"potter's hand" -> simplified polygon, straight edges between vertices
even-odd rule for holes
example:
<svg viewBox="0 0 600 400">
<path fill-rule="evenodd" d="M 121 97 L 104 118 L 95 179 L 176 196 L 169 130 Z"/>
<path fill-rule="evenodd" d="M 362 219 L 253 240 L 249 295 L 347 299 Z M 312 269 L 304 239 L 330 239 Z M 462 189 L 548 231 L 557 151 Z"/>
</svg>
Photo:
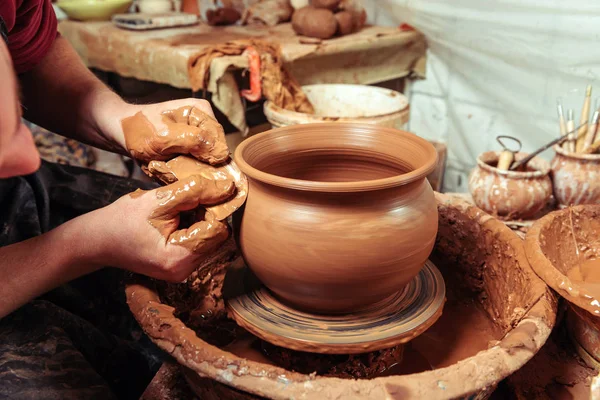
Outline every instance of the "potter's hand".
<svg viewBox="0 0 600 400">
<path fill-rule="evenodd" d="M 123 197 L 102 210 L 102 215 L 98 223 L 103 226 L 102 231 L 107 234 L 103 251 L 103 262 L 157 279 L 182 282 L 197 267 L 199 262 L 228 238 L 229 232 L 227 225 L 223 222 L 218 221 L 208 212 L 204 212 L 200 205 L 210 205 L 217 204 L 229 198 L 234 193 L 235 187 L 233 181 L 216 181 L 195 175 L 158 189 L 147 191 L 138 191 Z M 180 228 L 181 212 L 192 211 L 194 220 L 189 228 Z"/>
<path fill-rule="evenodd" d="M 128 114 L 121 120 L 125 146 L 133 157 L 144 162 L 155 160 L 166 160 L 180 154 L 188 154 L 201 161 L 213 164 L 218 164 L 228 159 L 229 153 L 222 126 L 215 119 L 209 103 L 204 100 L 194 99 L 184 99 L 149 105 L 137 106 L 127 109 Z"/>
</svg>

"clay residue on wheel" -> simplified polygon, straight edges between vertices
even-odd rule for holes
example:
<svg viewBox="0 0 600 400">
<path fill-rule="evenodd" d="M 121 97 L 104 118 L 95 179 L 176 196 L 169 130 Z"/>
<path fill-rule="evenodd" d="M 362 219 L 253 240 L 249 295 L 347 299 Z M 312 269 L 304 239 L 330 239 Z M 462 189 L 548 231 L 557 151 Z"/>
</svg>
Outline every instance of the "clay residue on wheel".
<svg viewBox="0 0 600 400">
<path fill-rule="evenodd" d="M 447 285 L 455 285 L 471 292 L 478 300 L 488 314 L 504 332 L 515 326 L 546 292 L 545 285 L 531 270 L 522 249 L 521 240 L 513 232 L 499 228 L 502 223 L 475 207 L 456 207 L 452 198 L 437 193 L 440 215 L 439 230 L 435 249 L 451 259 L 455 266 L 460 269 L 460 273 L 453 275 L 459 278 L 454 282 L 447 282 Z M 551 326 L 553 321 L 545 321 Z M 476 219 L 480 223 L 473 223 Z"/>
<path fill-rule="evenodd" d="M 200 339 L 202 335 L 187 327 L 177 315 L 191 324 L 195 324 L 199 333 L 203 330 L 197 320 L 188 316 L 195 310 L 211 308 L 211 301 L 201 306 L 204 289 L 216 295 L 216 291 L 209 289 L 199 280 L 195 286 L 189 282 L 161 291 L 163 299 L 149 282 L 130 284 L 127 289 L 127 300 L 134 315 L 151 339 L 187 368 L 187 374 L 198 375 L 212 379 L 223 389 L 227 385 L 231 387 L 228 393 L 233 398 L 241 392 L 269 398 L 292 398 L 313 397 L 323 399 L 358 398 L 369 399 L 394 398 L 456 398 L 492 390 L 497 383 L 523 366 L 545 342 L 554 324 L 556 313 L 555 298 L 528 267 L 522 244 L 510 229 L 474 207 L 438 195 L 438 209 L 440 213 L 440 230 L 436 254 L 452 260 L 452 274 L 462 279 L 456 279 L 463 290 L 475 293 L 484 310 L 510 335 L 488 349 L 448 367 L 410 375 L 400 375 L 363 380 L 341 379 L 296 373 L 271 365 L 242 358 Z M 233 253 L 213 261 L 200 268 L 215 274 Z M 213 323 L 218 324 L 224 320 L 214 317 Z M 163 302 L 177 305 L 177 310 Z"/>
<path fill-rule="evenodd" d="M 536 222 L 528 232 L 526 239 L 526 245 L 527 255 L 532 266 L 545 282 L 570 302 L 595 315 L 600 315 L 600 281 L 597 267 L 600 263 L 600 204 L 571 207 L 551 213 Z"/>
</svg>

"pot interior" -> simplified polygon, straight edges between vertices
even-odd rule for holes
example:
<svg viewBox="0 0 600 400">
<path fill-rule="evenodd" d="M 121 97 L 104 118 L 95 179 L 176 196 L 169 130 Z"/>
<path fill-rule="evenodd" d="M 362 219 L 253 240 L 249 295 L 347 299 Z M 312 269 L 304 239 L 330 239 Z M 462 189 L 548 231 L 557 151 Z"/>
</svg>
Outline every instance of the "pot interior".
<svg viewBox="0 0 600 400">
<path fill-rule="evenodd" d="M 325 123 L 288 126 L 256 135 L 242 142 L 236 150 L 235 159 L 241 170 L 251 179 L 279 186 L 309 190 L 317 190 L 326 189 L 335 191 L 356 190 L 372 190 L 392 187 L 422 179 L 435 169 L 437 162 L 437 152 L 432 144 L 411 133 L 370 124 L 346 123 Z"/>
<path fill-rule="evenodd" d="M 361 152 L 354 149 L 327 149 L 310 151 L 303 150 L 286 152 L 270 158 L 259 160 L 254 164 L 255 168 L 270 174 L 281 177 L 308 181 L 327 182 L 353 182 L 373 180 L 394 177 L 411 171 L 411 167 L 389 159 L 381 159 L 380 154 L 373 151 L 367 151 Z"/>
</svg>

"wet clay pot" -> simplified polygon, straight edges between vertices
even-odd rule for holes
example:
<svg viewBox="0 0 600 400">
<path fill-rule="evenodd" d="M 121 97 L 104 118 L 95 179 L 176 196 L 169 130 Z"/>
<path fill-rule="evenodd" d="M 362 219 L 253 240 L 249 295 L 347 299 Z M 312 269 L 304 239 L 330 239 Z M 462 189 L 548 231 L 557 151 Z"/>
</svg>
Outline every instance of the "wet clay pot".
<svg viewBox="0 0 600 400">
<path fill-rule="evenodd" d="M 464 201 L 436 194 L 438 203 L 439 229 L 433 256 L 448 263 L 448 268 L 443 269 L 444 279 L 454 288 L 461 287 L 462 298 L 471 304 L 475 301 L 502 332 L 498 341 L 448 366 L 408 375 L 395 375 L 370 379 L 347 379 L 297 373 L 269 364 L 238 356 L 200 338 L 209 329 L 198 315 L 197 310 L 206 310 L 207 305 L 221 302 L 218 288 L 205 291 L 214 285 L 211 280 L 202 285 L 200 277 L 209 273 L 213 276 L 229 266 L 235 255 L 224 254 L 224 247 L 217 251 L 216 257 L 200 266 L 198 277 L 181 284 L 169 284 L 147 280 L 128 284 L 126 290 L 127 300 L 133 314 L 151 340 L 167 352 L 185 368 L 186 377 L 200 398 L 206 398 L 207 388 L 220 399 L 313 399 L 324 400 L 347 399 L 486 399 L 498 383 L 527 363 L 545 343 L 554 325 L 556 316 L 556 297 L 531 269 L 526 257 L 522 241 L 503 223 Z M 226 321 L 220 319 L 212 323 L 221 327 Z M 165 285 L 173 289 L 169 295 L 161 287 Z M 468 323 L 461 328 L 466 332 L 473 329 Z M 453 352 L 461 347 L 455 341 Z"/>
<path fill-rule="evenodd" d="M 429 142 L 410 133 L 368 124 L 325 123 L 288 126 L 253 136 L 240 144 L 235 153 L 236 163 L 249 180 L 249 192 L 243 213 L 236 217 L 237 240 L 244 259 L 253 272 L 273 293 L 296 308 L 319 312 L 347 312 L 371 304 L 395 293 L 419 272 L 432 250 L 437 230 L 437 213 L 433 191 L 425 177 L 436 167 L 437 152 Z"/>
<path fill-rule="evenodd" d="M 567 152 L 559 146 L 555 146 L 554 149 L 556 153 L 554 158 L 551 163 L 551 171 L 554 195 L 560 208 L 570 205 L 589 204 L 600 204 L 600 154 L 575 154 Z"/>
<path fill-rule="evenodd" d="M 580 205 L 553 212 L 535 222 L 528 232 L 526 238 L 526 248 L 527 256 L 535 272 L 551 287 L 569 303 L 567 325 L 571 338 L 598 362 L 600 362 L 600 278 L 576 270 L 590 262 L 600 266 L 600 205 Z M 600 272 L 600 268 L 593 268 L 592 273 Z"/>
<path fill-rule="evenodd" d="M 528 171 L 524 172 L 499 170 L 496 166 L 501 152 L 484 152 L 477 159 L 477 166 L 471 173 L 469 180 L 469 190 L 477 206 L 485 211 L 502 219 L 527 219 L 532 217 L 546 205 L 552 193 L 552 185 L 549 174 L 550 166 L 545 160 L 536 157 L 528 163 Z M 519 160 L 528 155 L 524 153 L 517 153 L 514 159 Z"/>
</svg>

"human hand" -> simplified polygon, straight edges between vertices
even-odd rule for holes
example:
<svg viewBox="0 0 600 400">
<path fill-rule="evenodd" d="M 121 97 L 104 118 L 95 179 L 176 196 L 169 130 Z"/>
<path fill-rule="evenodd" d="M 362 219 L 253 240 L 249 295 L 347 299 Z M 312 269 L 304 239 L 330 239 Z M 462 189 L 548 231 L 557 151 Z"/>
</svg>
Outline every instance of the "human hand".
<svg viewBox="0 0 600 400">
<path fill-rule="evenodd" d="M 92 213 L 94 236 L 98 242 L 100 258 L 102 263 L 121 268 L 162 280 L 181 282 L 197 267 L 199 262 L 228 238 L 229 230 L 226 223 L 215 219 L 212 213 L 204 211 L 202 207 L 221 203 L 233 195 L 235 186 L 232 180 L 212 180 L 198 175 L 194 175 L 158 189 L 147 191 L 137 191 L 121 198 L 112 204 Z M 182 214 L 188 211 L 192 212 L 194 221 L 188 228 L 181 228 Z"/>
<path fill-rule="evenodd" d="M 226 161 L 230 155 L 225 139 L 223 128 L 216 120 L 208 102 L 200 99 L 183 99 L 148 105 L 137 105 L 128 107 L 123 111 L 127 113 L 121 121 L 125 147 L 133 157 L 147 163 L 154 160 L 167 160 L 177 155 L 188 154 L 199 160 L 213 165 Z"/>
</svg>

